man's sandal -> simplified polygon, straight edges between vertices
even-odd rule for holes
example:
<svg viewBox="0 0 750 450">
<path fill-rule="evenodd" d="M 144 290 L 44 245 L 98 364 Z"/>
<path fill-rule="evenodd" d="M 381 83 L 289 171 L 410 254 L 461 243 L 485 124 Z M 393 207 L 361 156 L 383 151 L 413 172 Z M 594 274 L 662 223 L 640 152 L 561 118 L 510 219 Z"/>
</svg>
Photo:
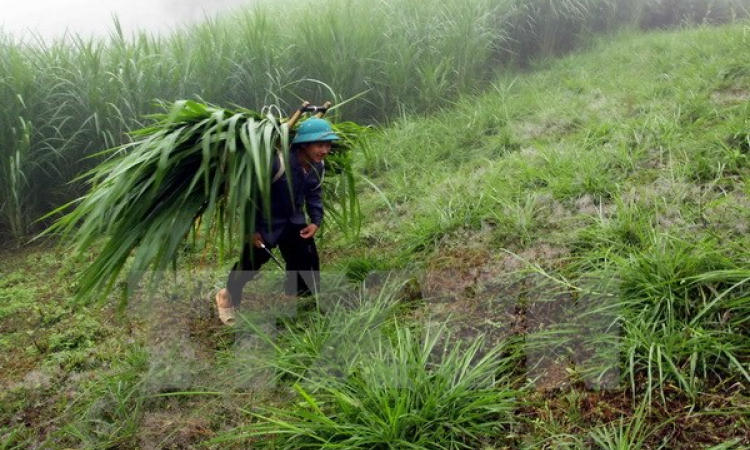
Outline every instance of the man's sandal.
<svg viewBox="0 0 750 450">
<path fill-rule="evenodd" d="M 232 325 L 235 321 L 235 309 L 232 305 L 230 297 L 226 289 L 222 288 L 216 295 L 216 301 L 219 317 L 223 324 L 228 325 Z"/>
</svg>

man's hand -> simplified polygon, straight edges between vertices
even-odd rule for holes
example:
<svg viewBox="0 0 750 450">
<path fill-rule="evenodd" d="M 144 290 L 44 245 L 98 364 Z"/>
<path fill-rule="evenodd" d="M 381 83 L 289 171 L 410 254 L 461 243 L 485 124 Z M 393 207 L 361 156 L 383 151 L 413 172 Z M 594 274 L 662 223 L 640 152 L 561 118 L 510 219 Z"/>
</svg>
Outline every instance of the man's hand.
<svg viewBox="0 0 750 450">
<path fill-rule="evenodd" d="M 316 224 L 310 224 L 303 228 L 300 232 L 300 236 L 304 239 L 308 239 L 314 237 L 314 236 L 319 228 Z"/>
<path fill-rule="evenodd" d="M 256 232 L 253 236 L 253 245 L 257 248 L 263 248 L 264 246 L 264 242 L 260 233 Z"/>
</svg>

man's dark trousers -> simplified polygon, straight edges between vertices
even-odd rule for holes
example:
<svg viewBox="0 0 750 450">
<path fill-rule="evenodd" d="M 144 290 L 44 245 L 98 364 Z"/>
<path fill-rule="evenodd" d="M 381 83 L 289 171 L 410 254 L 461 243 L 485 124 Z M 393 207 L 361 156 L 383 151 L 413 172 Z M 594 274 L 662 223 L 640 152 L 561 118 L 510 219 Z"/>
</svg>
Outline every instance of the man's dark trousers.
<svg viewBox="0 0 750 450">
<path fill-rule="evenodd" d="M 284 290 L 287 295 L 295 295 L 302 297 L 318 293 L 320 284 L 320 264 L 317 249 L 313 238 L 303 239 L 300 235 L 300 231 L 306 226 L 288 223 L 279 238 L 277 244 L 286 264 L 286 276 Z M 266 250 L 256 247 L 251 243 L 245 243 L 240 260 L 234 266 L 230 272 L 227 283 L 227 287 L 233 306 L 238 307 L 241 301 L 244 286 L 255 277 L 261 266 L 270 260 L 271 256 Z"/>
</svg>

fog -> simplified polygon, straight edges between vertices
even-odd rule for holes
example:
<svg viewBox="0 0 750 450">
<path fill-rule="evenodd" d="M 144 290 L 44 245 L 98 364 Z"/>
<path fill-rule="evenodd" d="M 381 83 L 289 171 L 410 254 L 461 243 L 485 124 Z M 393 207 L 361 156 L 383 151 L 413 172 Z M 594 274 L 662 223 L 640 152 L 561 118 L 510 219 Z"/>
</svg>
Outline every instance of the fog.
<svg viewBox="0 0 750 450">
<path fill-rule="evenodd" d="M 167 33 L 182 25 L 188 25 L 219 14 L 230 14 L 239 7 L 252 4 L 259 0 L 54 0 L 0 0 L 0 32 L 12 35 L 15 40 L 28 40 L 40 37 L 45 40 L 63 36 L 66 31 L 85 36 L 107 36 L 114 28 L 114 15 L 118 18 L 127 37 L 137 30 L 143 30 L 158 34 Z"/>
</svg>

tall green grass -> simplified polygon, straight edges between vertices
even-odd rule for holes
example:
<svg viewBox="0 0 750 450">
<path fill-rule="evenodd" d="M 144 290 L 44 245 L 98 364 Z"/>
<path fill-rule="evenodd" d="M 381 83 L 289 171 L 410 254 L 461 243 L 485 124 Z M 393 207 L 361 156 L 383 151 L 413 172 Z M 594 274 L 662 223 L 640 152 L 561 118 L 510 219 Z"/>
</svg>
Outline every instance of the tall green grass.
<svg viewBox="0 0 750 450">
<path fill-rule="evenodd" d="M 288 110 L 299 104 L 300 99 L 341 101 L 360 96 L 337 111 L 342 118 L 371 123 L 389 121 L 405 112 L 430 113 L 448 105 L 460 95 L 485 90 L 500 70 L 570 51 L 590 41 L 592 35 L 626 26 L 654 27 L 703 22 L 726 22 L 747 16 L 741 0 L 696 0 L 671 8 L 652 0 L 583 0 L 559 3 L 546 0 L 396 1 L 398 2 L 331 1 L 279 6 L 263 3 L 249 8 L 236 16 L 207 22 L 162 38 L 143 33 L 125 37 L 116 21 L 109 39 L 93 39 L 74 36 L 60 42 L 17 42 L 5 35 L 0 42 L 0 99 L 5 106 L 0 115 L 0 165 L 3 175 L 0 194 L 0 225 L 20 238 L 43 213 L 81 194 L 82 185 L 67 181 L 96 162 L 82 159 L 94 152 L 124 143 L 127 130 L 141 127 L 143 114 L 153 112 L 153 99 L 197 98 L 215 104 L 260 109 L 263 105 L 278 104 Z"/>
</svg>

